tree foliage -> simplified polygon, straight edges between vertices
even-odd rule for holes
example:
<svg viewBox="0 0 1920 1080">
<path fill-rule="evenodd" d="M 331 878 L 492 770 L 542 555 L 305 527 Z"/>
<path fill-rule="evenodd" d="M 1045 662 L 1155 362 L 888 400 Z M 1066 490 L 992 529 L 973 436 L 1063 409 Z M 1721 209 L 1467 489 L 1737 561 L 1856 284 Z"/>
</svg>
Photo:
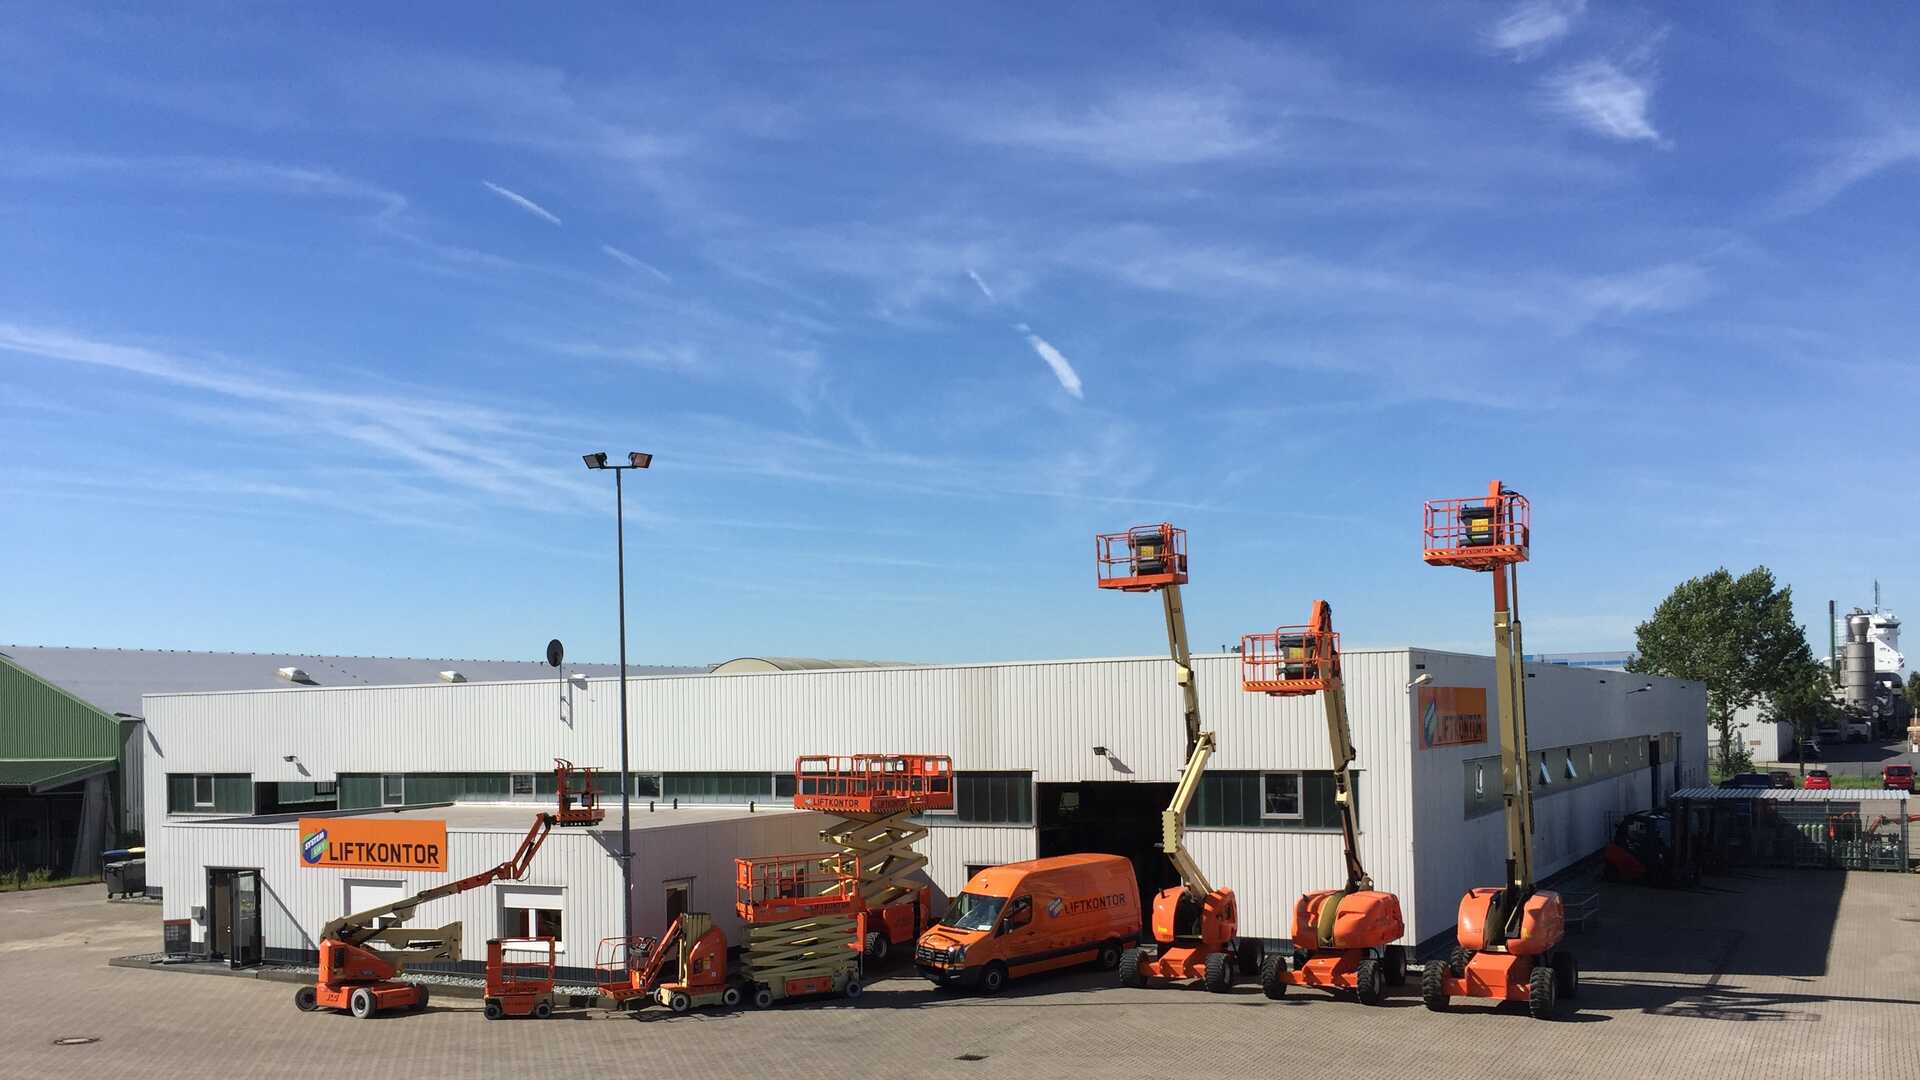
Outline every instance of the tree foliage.
<svg viewBox="0 0 1920 1080">
<path fill-rule="evenodd" d="M 1762 710 L 1762 719 L 1791 724 L 1803 770 L 1808 742 L 1813 740 L 1815 732 L 1824 722 L 1837 721 L 1841 709 L 1833 696 L 1833 684 L 1828 666 L 1814 661 L 1788 673 L 1786 684 L 1771 691 Z"/>
<path fill-rule="evenodd" d="M 1790 691 L 1813 660 L 1801 628 L 1794 622 L 1790 588 L 1778 586 L 1770 570 L 1760 566 L 1736 578 L 1724 567 L 1680 584 L 1636 630 L 1637 655 L 1629 666 L 1631 670 L 1702 682 L 1707 688 L 1709 719 L 1722 747 L 1723 765 L 1731 765 L 1736 751 L 1731 729 L 1734 713 L 1777 691 Z"/>
</svg>

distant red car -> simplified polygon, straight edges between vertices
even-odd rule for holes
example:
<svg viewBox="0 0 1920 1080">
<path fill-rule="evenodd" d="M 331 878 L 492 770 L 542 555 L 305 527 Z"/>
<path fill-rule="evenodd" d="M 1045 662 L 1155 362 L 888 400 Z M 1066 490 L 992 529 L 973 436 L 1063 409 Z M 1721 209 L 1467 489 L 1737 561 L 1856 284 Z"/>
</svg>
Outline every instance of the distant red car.
<svg viewBox="0 0 1920 1080">
<path fill-rule="evenodd" d="M 1829 772 L 1822 770 L 1811 770 L 1806 775 L 1803 787 L 1810 790 L 1823 790 L 1833 788 Z"/>
<path fill-rule="evenodd" d="M 1914 766 L 1906 764 L 1891 764 L 1883 767 L 1882 779 L 1883 787 L 1901 789 L 1909 791 L 1914 790 Z"/>
</svg>

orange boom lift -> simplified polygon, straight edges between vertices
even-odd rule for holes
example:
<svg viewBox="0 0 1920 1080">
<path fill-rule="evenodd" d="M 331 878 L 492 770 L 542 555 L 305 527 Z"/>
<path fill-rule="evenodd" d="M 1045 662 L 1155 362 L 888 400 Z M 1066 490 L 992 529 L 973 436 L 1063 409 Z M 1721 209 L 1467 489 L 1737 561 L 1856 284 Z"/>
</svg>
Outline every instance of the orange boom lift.
<svg viewBox="0 0 1920 1080">
<path fill-rule="evenodd" d="M 1201 731 L 1200 710 L 1180 589 L 1189 579 L 1185 531 L 1163 522 L 1096 537 L 1098 587 L 1129 592 L 1160 592 L 1171 654 L 1182 696 L 1187 759 L 1173 798 L 1162 814 L 1161 846 L 1179 874 L 1182 882 L 1155 895 L 1151 919 L 1156 949 L 1131 948 L 1122 955 L 1118 971 L 1122 985 L 1141 986 L 1150 981 L 1201 979 L 1208 990 L 1226 993 L 1236 980 L 1236 960 L 1228 951 L 1237 931 L 1237 903 L 1232 889 L 1213 887 L 1184 845 L 1184 819 L 1215 746 L 1214 733 Z"/>
<path fill-rule="evenodd" d="M 1453 995 L 1526 1002 L 1534 1018 L 1551 1019 L 1560 997 L 1573 998 L 1578 991 L 1578 969 L 1572 954 L 1559 948 L 1564 935 L 1564 906 L 1557 893 L 1536 888 L 1532 863 L 1533 811 L 1528 751 L 1522 628 L 1518 613 L 1517 565 L 1530 557 L 1530 509 L 1527 499 L 1494 480 L 1485 497 L 1426 502 L 1423 559 L 1429 564 L 1493 573 L 1496 684 L 1507 848 L 1505 886 L 1470 889 L 1459 905 L 1456 931 L 1458 946 L 1446 963 L 1429 963 L 1422 974 L 1422 998 L 1429 1010 L 1444 1011 Z"/>
<path fill-rule="evenodd" d="M 1259 974 L 1267 997 L 1281 999 L 1289 985 L 1350 992 L 1363 1004 L 1379 1004 L 1389 985 L 1400 985 L 1405 980 L 1405 949 L 1393 943 L 1405 933 L 1399 901 L 1394 894 L 1376 891 L 1359 855 L 1351 765 L 1356 757 L 1346 705 L 1338 634 L 1333 629 L 1330 604 L 1316 599 L 1307 625 L 1279 628 L 1270 633 L 1242 637 L 1242 690 L 1276 696 L 1322 695 L 1332 756 L 1335 799 L 1340 815 L 1346 878 L 1343 888 L 1306 893 L 1295 902 L 1291 934 L 1296 967 L 1289 971 L 1282 956 L 1267 956 Z"/>
</svg>

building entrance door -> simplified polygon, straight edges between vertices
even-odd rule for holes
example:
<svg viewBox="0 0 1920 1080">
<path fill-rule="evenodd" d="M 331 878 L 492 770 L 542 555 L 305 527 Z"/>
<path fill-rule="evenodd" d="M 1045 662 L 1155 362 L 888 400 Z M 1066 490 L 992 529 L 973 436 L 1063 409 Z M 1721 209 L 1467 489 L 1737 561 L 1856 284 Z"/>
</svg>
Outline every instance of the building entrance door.
<svg viewBox="0 0 1920 1080">
<path fill-rule="evenodd" d="M 258 870 L 217 868 L 208 870 L 208 953 L 210 958 L 227 960 L 230 967 L 237 968 L 258 965 L 262 960 L 261 891 Z"/>
</svg>

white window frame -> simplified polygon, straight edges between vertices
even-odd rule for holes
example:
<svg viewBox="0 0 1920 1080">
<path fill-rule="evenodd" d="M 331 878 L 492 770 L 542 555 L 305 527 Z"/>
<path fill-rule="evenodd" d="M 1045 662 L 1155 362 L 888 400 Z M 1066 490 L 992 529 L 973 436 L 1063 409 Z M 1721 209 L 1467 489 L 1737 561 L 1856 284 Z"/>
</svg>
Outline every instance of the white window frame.
<svg viewBox="0 0 1920 1080">
<path fill-rule="evenodd" d="M 208 808 L 213 808 L 217 806 L 217 790 L 213 774 L 193 774 L 193 799 L 192 804 L 195 809 Z M 200 796 L 200 782 L 205 779 L 208 792 L 206 800 L 202 800 Z"/>
<path fill-rule="evenodd" d="M 404 774 L 381 774 L 381 806 L 394 806 L 405 805 Z M 389 798 L 389 785 L 391 781 L 392 791 L 397 792 L 398 798 Z"/>
<path fill-rule="evenodd" d="M 1268 772 L 1262 771 L 1261 776 L 1260 809 L 1260 819 L 1278 821 L 1302 821 L 1304 817 L 1304 785 L 1302 773 L 1295 771 L 1284 771 Z M 1296 809 L 1292 814 L 1268 812 L 1268 778 L 1274 776 L 1291 776 L 1293 781 L 1293 792 Z"/>
<path fill-rule="evenodd" d="M 520 924 L 512 933 L 506 933 L 505 918 L 509 912 L 526 912 L 542 910 L 559 912 L 561 934 L 555 940 L 555 954 L 566 953 L 566 936 L 569 930 L 566 906 L 566 886 L 528 885 L 516 882 L 495 884 L 497 926 L 501 931 L 501 937 L 523 937 L 532 935 L 524 932 L 527 920 L 522 916 Z M 544 949 L 534 950 L 524 947 L 508 947 L 508 953 L 537 952 L 544 955 Z"/>
<path fill-rule="evenodd" d="M 517 799 L 522 798 L 537 798 L 537 783 L 535 774 L 528 772 L 515 772 L 509 774 L 509 797 Z M 526 791 L 522 792 L 518 789 L 524 778 Z"/>
</svg>

